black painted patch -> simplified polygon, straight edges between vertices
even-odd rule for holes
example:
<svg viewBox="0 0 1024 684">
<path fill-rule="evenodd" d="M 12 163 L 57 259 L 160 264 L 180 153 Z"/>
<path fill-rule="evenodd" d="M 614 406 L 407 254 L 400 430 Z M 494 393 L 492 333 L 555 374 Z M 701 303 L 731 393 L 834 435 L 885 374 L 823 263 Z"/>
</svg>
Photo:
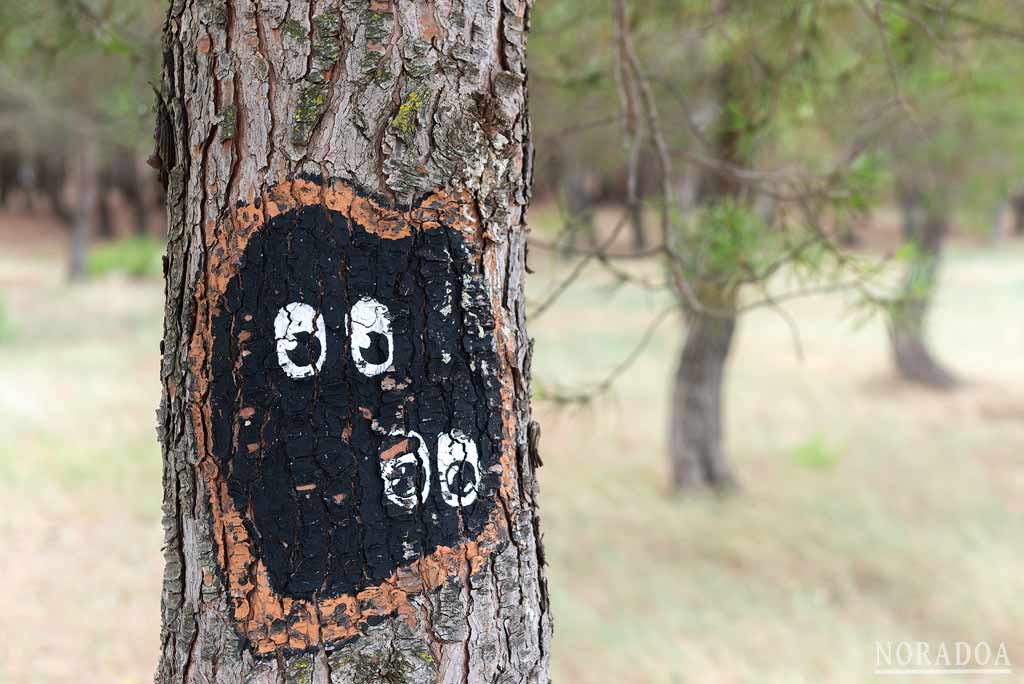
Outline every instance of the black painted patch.
<svg viewBox="0 0 1024 684">
<path fill-rule="evenodd" d="M 496 378 L 492 312 L 477 267 L 459 233 L 446 228 L 421 231 L 400 239 L 381 239 L 338 212 L 314 204 L 278 215 L 248 241 L 241 267 L 228 286 L 226 300 L 212 323 L 214 346 L 210 395 L 213 448 L 227 477 L 229 494 L 251 533 L 257 557 L 264 561 L 274 592 L 295 598 L 349 594 L 384 580 L 398 568 L 443 545 L 448 547 L 479 534 L 487 523 L 499 482 L 495 466 L 501 451 L 501 401 Z M 380 332 L 369 332 L 360 356 L 369 369 L 392 356 L 388 369 L 368 378 L 352 358 L 352 307 L 368 298 L 387 308 L 393 344 Z M 292 303 L 311 307 L 322 320 L 325 351 L 317 333 L 320 319 L 315 319 L 314 332 L 295 332 L 285 356 L 304 377 L 289 377 L 279 357 L 275 320 Z M 450 443 L 476 445 L 478 468 L 460 459 L 439 473 L 439 435 Z M 386 495 L 380 455 L 413 453 L 391 467 L 392 497 Z M 428 455 L 429 494 L 419 497 L 425 482 L 421 446 Z M 478 478 L 475 500 L 468 504 L 470 486 Z M 394 501 L 410 495 L 410 509 Z M 441 475 L 450 483 L 446 501 Z M 323 350 L 323 367 L 315 368 Z"/>
</svg>

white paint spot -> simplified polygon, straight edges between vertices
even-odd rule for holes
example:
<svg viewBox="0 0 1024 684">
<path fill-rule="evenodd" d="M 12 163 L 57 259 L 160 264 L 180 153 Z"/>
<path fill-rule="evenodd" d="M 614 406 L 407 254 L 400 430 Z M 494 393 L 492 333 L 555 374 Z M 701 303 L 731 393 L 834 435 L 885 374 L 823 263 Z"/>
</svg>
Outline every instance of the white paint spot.
<svg viewBox="0 0 1024 684">
<path fill-rule="evenodd" d="M 453 291 L 450 281 L 445 286 L 445 297 L 443 305 L 439 307 L 439 312 L 446 318 L 451 317 L 453 310 Z M 446 250 L 445 254 L 450 258 L 450 256 Z"/>
<path fill-rule="evenodd" d="M 371 297 L 363 297 L 353 305 L 348 317 L 352 357 L 358 370 L 367 377 L 373 377 L 386 371 L 393 364 L 394 344 L 389 311 L 387 307 Z M 386 337 L 388 350 L 386 358 L 381 363 L 371 363 L 364 359 L 364 354 L 372 345 L 371 332 Z"/>
<path fill-rule="evenodd" d="M 280 309 L 275 319 L 275 332 L 278 361 L 283 371 L 291 378 L 298 379 L 312 376 L 321 370 L 327 354 L 326 331 L 323 319 L 309 304 L 293 302 Z M 303 333 L 313 334 L 317 339 L 320 347 L 318 358 L 313 364 L 300 366 L 294 363 L 288 354 L 299 346 L 297 336 Z"/>
<path fill-rule="evenodd" d="M 430 456 L 425 441 L 419 434 L 413 431 L 408 432 L 396 431 L 391 434 L 417 440 L 419 445 L 414 452 L 407 452 L 393 458 L 379 462 L 384 485 L 384 494 L 395 504 L 410 510 L 415 508 L 418 502 L 426 500 L 429 494 L 431 477 Z M 422 476 L 422 488 L 417 492 L 415 483 Z"/>
<path fill-rule="evenodd" d="M 437 446 L 438 468 L 442 497 L 448 505 L 454 507 L 466 506 L 476 501 L 480 475 L 478 449 L 473 441 L 458 429 L 451 432 L 438 434 Z"/>
</svg>

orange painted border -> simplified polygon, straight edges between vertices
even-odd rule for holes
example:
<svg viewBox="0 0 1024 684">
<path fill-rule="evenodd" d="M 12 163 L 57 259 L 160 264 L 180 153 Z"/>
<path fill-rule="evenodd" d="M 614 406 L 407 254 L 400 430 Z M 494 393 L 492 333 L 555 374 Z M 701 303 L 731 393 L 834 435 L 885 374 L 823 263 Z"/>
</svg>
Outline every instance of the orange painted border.
<svg viewBox="0 0 1024 684">
<path fill-rule="evenodd" d="M 362 228 L 385 239 L 398 239 L 419 231 L 448 229 L 458 231 L 481 265 L 485 278 L 498 279 L 494 254 L 484 254 L 479 217 L 470 192 L 438 190 L 408 210 L 387 209 L 344 182 L 297 179 L 279 183 L 241 206 L 215 231 L 213 240 L 205 245 L 207 264 L 196 290 L 197 324 L 190 343 L 191 388 L 189 405 L 198 449 L 197 466 L 208 490 L 219 565 L 239 632 L 258 655 L 307 650 L 321 643 L 339 642 L 358 636 L 369 620 L 397 616 L 415 626 L 417 615 L 409 597 L 439 588 L 450 580 L 467 577 L 481 571 L 488 556 L 509 539 L 508 522 L 499 501 L 481 535 L 452 547 L 442 547 L 400 568 L 381 583 L 352 594 L 317 599 L 295 599 L 277 595 L 271 587 L 263 561 L 257 558 L 241 512 L 236 510 L 212 447 L 211 412 L 208 396 L 213 341 L 212 320 L 221 307 L 229 281 L 238 271 L 248 240 L 279 213 L 318 203 L 355 220 Z M 516 489 L 516 417 L 510 359 L 514 357 L 515 335 L 504 334 L 499 286 L 489 283 L 494 317 L 503 426 L 499 497 L 511 503 Z M 203 581 L 209 585 L 216 578 L 207 575 Z"/>
</svg>

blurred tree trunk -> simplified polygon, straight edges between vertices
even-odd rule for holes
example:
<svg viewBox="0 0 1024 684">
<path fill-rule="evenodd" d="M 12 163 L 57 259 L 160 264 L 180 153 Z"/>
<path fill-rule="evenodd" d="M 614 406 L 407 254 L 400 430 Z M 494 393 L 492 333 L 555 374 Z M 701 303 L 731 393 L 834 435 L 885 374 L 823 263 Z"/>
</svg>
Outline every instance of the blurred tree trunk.
<svg viewBox="0 0 1024 684">
<path fill-rule="evenodd" d="M 644 198 L 650 182 L 649 174 L 644 171 L 655 166 L 650 149 L 646 146 L 638 145 L 634 153 L 638 155 L 636 162 L 637 166 L 635 177 L 629 181 L 637 184 L 635 195 L 637 199 L 629 208 L 629 222 L 631 233 L 633 250 L 640 251 L 646 249 L 647 245 Z"/>
<path fill-rule="evenodd" d="M 597 243 L 594 220 L 599 182 L 597 175 L 594 171 L 581 167 L 575 160 L 561 178 L 561 193 L 567 219 L 567 240 L 565 244 L 570 254 L 579 250 L 581 238 L 587 248 L 594 248 Z"/>
<path fill-rule="evenodd" d="M 58 220 L 69 228 L 74 225 L 74 212 L 68 205 L 66 194 L 71 153 L 69 144 L 61 143 L 37 155 L 35 181 L 37 190 L 45 197 L 50 209 Z"/>
<path fill-rule="evenodd" d="M 947 209 L 945 203 L 915 187 L 908 187 L 901 192 L 901 205 L 903 217 L 903 234 L 905 242 L 913 247 L 904 281 L 901 302 L 891 310 L 888 327 L 894 364 L 901 377 L 910 382 L 936 389 L 951 389 L 958 384 L 955 376 L 938 362 L 928 348 L 925 337 L 927 315 L 934 296 L 944 240 L 949 230 Z"/>
<path fill-rule="evenodd" d="M 640 201 L 630 208 L 630 225 L 632 237 L 632 245 L 634 250 L 639 251 L 643 251 L 647 246 L 647 242 L 643 200 L 641 195 Z"/>
<path fill-rule="evenodd" d="M 470 684 L 547 682 L 551 626 L 535 502 L 538 428 L 529 419 L 529 341 L 525 329 L 525 225 L 532 157 L 526 106 L 525 42 L 530 0 L 430 3 L 212 0 L 174 0 L 165 24 L 155 163 L 166 186 L 169 238 L 165 263 L 166 301 L 158 428 L 164 461 L 162 634 L 156 684 L 343 684 L 367 682 Z M 406 267 L 376 254 L 398 254 L 415 234 L 419 251 L 438 244 L 427 231 L 453 231 L 428 257 L 408 257 L 423 270 L 410 288 L 428 288 L 454 271 L 460 292 L 437 292 L 437 319 L 463 327 L 449 342 L 455 355 L 475 353 L 496 360 L 491 368 L 474 367 L 481 380 L 444 387 L 454 395 L 408 397 L 421 411 L 434 410 L 453 423 L 461 412 L 482 410 L 492 464 L 476 477 L 490 483 L 473 505 L 493 507 L 483 533 L 468 537 L 469 508 L 455 508 L 460 541 L 425 555 L 392 543 L 417 530 L 393 524 L 359 566 L 362 590 L 336 594 L 332 576 L 301 597 L 274 585 L 259 543 L 287 548 L 293 539 L 252 535 L 252 519 L 263 502 L 254 494 L 248 506 L 237 506 L 238 487 L 270 487 L 266 473 L 249 482 L 232 481 L 243 462 L 225 468 L 217 449 L 242 439 L 248 408 L 213 406 L 211 384 L 240 377 L 249 345 L 278 343 L 266 357 L 276 373 L 287 339 L 314 339 L 322 318 L 310 319 L 308 330 L 289 313 L 285 333 L 270 329 L 270 336 L 216 332 L 216 317 L 291 285 L 273 280 L 273 272 L 299 279 L 313 268 L 332 277 L 396 288 Z M 299 222 L 340 215 L 330 226 L 364 227 L 378 252 L 352 238 L 343 254 L 288 242 L 287 259 L 297 254 L 310 260 L 281 268 L 269 256 L 275 233 L 266 224 L 291 232 Z M 362 517 L 326 518 L 316 507 L 292 517 L 310 486 L 297 482 L 272 518 L 296 525 L 301 534 L 345 535 L 379 522 Z M 380 506 L 384 463 L 424 462 L 408 436 L 401 444 L 408 454 L 372 454 L 380 469 L 353 505 Z M 265 245 L 269 255 L 248 262 L 267 289 L 248 288 L 235 274 L 245 267 L 246 243 Z M 413 559 L 380 582 L 363 567 L 397 551 Z M 359 397 L 407 390 L 389 376 Z M 486 391 L 499 398 L 479 409 L 464 393 Z M 332 552 L 302 544 L 299 564 Z M 441 353 L 423 361 L 447 378 Z M 377 316 L 371 344 L 391 325 Z M 470 306 L 494 317 L 461 318 Z M 343 318 L 353 337 L 361 315 Z M 295 379 L 307 369 L 286 357 Z M 344 493 L 323 505 L 350 505 Z M 435 465 L 431 504 L 440 496 Z M 325 382 L 323 392 L 355 391 Z M 353 358 L 372 349 L 350 343 Z M 382 440 L 367 421 L 357 428 Z M 324 300 L 324 317 L 338 307 Z M 287 419 L 313 420 L 302 412 Z M 320 350 L 334 343 L 324 335 Z"/>
<path fill-rule="evenodd" d="M 715 288 L 703 288 L 700 299 L 703 305 L 716 313 L 703 313 L 691 310 L 687 313 L 685 340 L 673 384 L 670 442 L 673 485 L 679 491 L 709 486 L 717 489 L 727 489 L 735 486 L 736 482 L 724 445 L 723 432 L 723 393 L 725 369 L 737 323 L 735 316 L 719 315 L 719 311 L 732 311 L 735 306 L 734 296 Z"/>
<path fill-rule="evenodd" d="M 670 457 L 674 488 L 679 491 L 707 486 L 721 491 L 733 488 L 737 483 L 724 443 L 722 398 L 726 367 L 737 323 L 735 312 L 736 291 L 713 273 L 709 273 L 693 288 L 698 301 L 693 303 L 682 293 L 678 293 L 685 315 L 685 339 L 673 384 L 670 433 Z M 720 113 L 713 139 L 713 156 L 721 162 L 743 168 L 748 160 L 742 150 L 744 132 L 735 126 L 729 113 L 731 106 L 742 106 L 742 91 L 735 65 L 727 59 L 720 69 L 716 82 Z M 701 178 L 696 193 L 697 206 L 709 207 L 724 200 L 743 201 L 743 185 L 735 175 L 727 171 L 710 171 Z"/>
<path fill-rule="evenodd" d="M 136 150 L 127 147 L 113 146 L 100 172 L 100 207 L 99 236 L 105 239 L 111 239 L 117 237 L 114 221 L 114 197 L 116 193 L 131 212 L 133 222 L 131 233 L 137 236 L 144 236 L 148 234 L 147 225 L 148 216 L 145 185 L 150 179 L 149 172 L 141 170 Z"/>
<path fill-rule="evenodd" d="M 100 186 L 98 205 L 97 236 L 103 240 L 111 240 L 115 238 L 114 220 L 111 199 L 111 188 L 105 183 Z"/>
<path fill-rule="evenodd" d="M 1015 236 L 1024 236 L 1024 190 L 1018 190 L 1012 193 L 1008 199 L 1008 204 L 1010 208 L 1012 217 L 1011 230 L 1011 234 Z"/>
<path fill-rule="evenodd" d="M 69 277 L 73 282 L 86 278 L 88 249 L 95 222 L 98 196 L 97 177 L 97 169 L 98 153 L 96 140 L 87 138 L 80 143 L 76 160 L 75 207 L 73 216 L 69 255 Z"/>
</svg>

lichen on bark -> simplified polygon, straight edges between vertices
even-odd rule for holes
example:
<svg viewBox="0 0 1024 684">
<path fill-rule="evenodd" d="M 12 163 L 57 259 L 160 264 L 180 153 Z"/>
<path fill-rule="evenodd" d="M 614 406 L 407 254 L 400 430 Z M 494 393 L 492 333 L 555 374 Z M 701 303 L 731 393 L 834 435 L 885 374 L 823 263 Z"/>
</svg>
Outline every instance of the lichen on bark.
<svg viewBox="0 0 1024 684">
<path fill-rule="evenodd" d="M 330 96 L 329 77 L 337 63 L 341 52 L 341 45 L 339 41 L 341 16 L 337 9 L 328 9 L 312 18 L 312 35 L 309 46 L 310 56 L 310 65 L 295 108 L 291 139 L 295 145 L 304 145 L 308 143 L 310 135 L 326 110 Z M 292 37 L 296 34 L 294 21 L 290 26 Z"/>
</svg>

